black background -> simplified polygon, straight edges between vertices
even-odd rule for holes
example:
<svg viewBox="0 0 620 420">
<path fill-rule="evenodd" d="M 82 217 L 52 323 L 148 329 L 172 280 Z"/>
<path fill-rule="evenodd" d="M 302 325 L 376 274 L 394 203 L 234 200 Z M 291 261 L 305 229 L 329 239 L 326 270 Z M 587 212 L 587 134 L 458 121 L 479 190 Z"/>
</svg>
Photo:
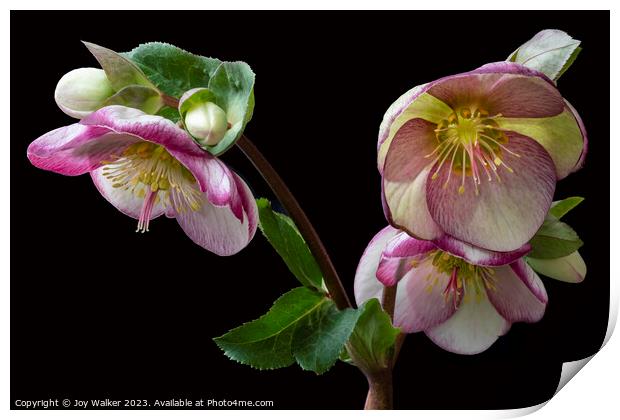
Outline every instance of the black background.
<svg viewBox="0 0 620 420">
<path fill-rule="evenodd" d="M 607 324 L 609 296 L 608 245 L 609 195 L 609 12 L 133 12 L 11 12 L 11 404 L 16 399 L 76 398 L 81 399 L 204 398 L 275 401 L 274 408 L 362 408 L 367 384 L 357 369 L 340 363 L 321 377 L 296 367 L 262 372 L 229 361 L 210 339 L 262 314 L 280 294 L 296 286 L 295 280 L 260 234 L 237 256 L 218 258 L 190 242 L 173 219 L 156 218 L 148 235 L 134 234 L 136 222 L 117 211 L 98 194 L 88 176 L 69 178 L 35 169 L 26 158 L 27 144 L 45 132 L 75 122 L 57 108 L 52 97 L 58 78 L 75 67 L 98 66 L 79 40 L 85 40 L 124 52 L 145 41 L 166 41 L 198 54 L 248 62 L 256 73 L 256 110 L 246 131 L 288 183 L 320 233 L 349 292 L 358 260 L 371 237 L 385 225 L 380 202 L 380 179 L 375 166 L 377 129 L 386 109 L 403 92 L 416 85 L 506 58 L 513 50 L 543 28 L 561 28 L 582 41 L 583 52 L 558 86 L 583 117 L 590 137 L 590 151 L 584 169 L 557 184 L 556 196 L 585 195 L 585 202 L 565 218 L 586 242 L 581 252 L 588 265 L 587 279 L 578 285 L 545 280 L 550 299 L 544 319 L 536 324 L 517 324 L 481 356 L 458 356 L 439 349 L 422 334 L 408 336 L 395 371 L 395 407 L 400 408 L 516 408 L 541 403 L 552 396 L 560 376 L 561 362 L 588 357 L 601 346 Z M 235 147 L 223 159 L 249 181 L 257 196 L 270 196 L 267 186 Z"/>
</svg>

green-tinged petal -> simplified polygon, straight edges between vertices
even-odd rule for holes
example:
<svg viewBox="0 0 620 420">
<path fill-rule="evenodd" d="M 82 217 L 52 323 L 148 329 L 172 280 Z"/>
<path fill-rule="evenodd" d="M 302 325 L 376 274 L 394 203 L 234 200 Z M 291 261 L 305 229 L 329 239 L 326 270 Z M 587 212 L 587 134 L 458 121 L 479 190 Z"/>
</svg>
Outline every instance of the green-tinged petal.
<svg viewBox="0 0 620 420">
<path fill-rule="evenodd" d="M 447 119 L 453 111 L 447 104 L 431 95 L 424 93 L 420 94 L 407 106 L 404 99 L 411 97 L 414 90 L 419 90 L 425 86 L 419 86 L 402 95 L 388 110 L 385 115 L 380 132 L 387 131 L 387 136 L 384 141 L 380 143 L 378 153 L 378 166 L 382 173 L 386 155 L 390 145 L 395 135 L 404 124 L 411 119 L 420 118 L 433 123 L 437 124 L 443 119 Z M 393 113 L 398 112 L 399 107 L 404 108 L 396 118 L 392 120 Z"/>
<path fill-rule="evenodd" d="M 558 280 L 571 283 L 579 283 L 584 280 L 587 270 L 586 264 L 577 250 L 571 254 L 564 257 L 553 259 L 540 259 L 528 257 L 526 259 L 529 265 L 537 272 L 545 276 Z"/>
<path fill-rule="evenodd" d="M 572 172 L 578 164 L 584 145 L 584 140 L 577 121 L 569 109 L 565 108 L 563 112 L 557 116 L 541 118 L 496 118 L 495 120 L 503 129 L 513 131 L 529 137 L 535 140 L 544 147 L 551 157 L 555 165 L 558 179 L 562 179 Z"/>
</svg>

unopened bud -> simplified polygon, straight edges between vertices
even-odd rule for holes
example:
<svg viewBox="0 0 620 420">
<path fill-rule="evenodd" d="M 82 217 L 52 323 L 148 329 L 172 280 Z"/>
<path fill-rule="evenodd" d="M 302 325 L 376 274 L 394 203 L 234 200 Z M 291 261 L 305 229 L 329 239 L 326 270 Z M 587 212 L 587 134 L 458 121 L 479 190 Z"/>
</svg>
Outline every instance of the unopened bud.
<svg viewBox="0 0 620 420">
<path fill-rule="evenodd" d="M 217 144 L 224 136 L 228 128 L 228 123 L 225 111 L 213 102 L 207 102 L 206 103 L 198 104 L 189 109 L 185 115 L 185 125 L 190 134 L 201 144 L 212 146 Z"/>
<path fill-rule="evenodd" d="M 103 70 L 95 68 L 80 68 L 71 71 L 63 76 L 57 84 L 55 92 L 55 98 L 56 102 L 63 112 L 70 116 L 77 118 L 82 118 L 101 107 L 106 100 L 115 93 Z"/>
</svg>

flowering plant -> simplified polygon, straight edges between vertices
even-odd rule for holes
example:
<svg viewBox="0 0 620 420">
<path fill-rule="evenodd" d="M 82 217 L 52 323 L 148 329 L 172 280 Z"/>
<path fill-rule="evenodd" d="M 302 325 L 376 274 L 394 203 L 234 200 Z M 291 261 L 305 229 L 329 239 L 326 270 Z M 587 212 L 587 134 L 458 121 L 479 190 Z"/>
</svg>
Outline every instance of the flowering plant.
<svg viewBox="0 0 620 420">
<path fill-rule="evenodd" d="M 148 43 L 122 54 L 87 42 L 86 46 L 102 67 L 72 70 L 59 80 L 54 97 L 61 110 L 79 121 L 46 133 L 31 143 L 26 154 L 35 167 L 69 176 L 89 174 L 100 194 L 121 212 L 137 220 L 137 230 L 144 233 L 152 228 L 152 220 L 162 215 L 176 219 L 184 233 L 200 247 L 225 257 L 242 252 L 259 228 L 301 285 L 279 297 L 265 315 L 213 339 L 230 359 L 260 369 L 277 369 L 295 364 L 321 375 L 340 360 L 352 364 L 364 374 L 370 386 L 365 408 L 392 408 L 392 369 L 406 334 L 424 331 L 440 348 L 470 355 L 487 349 L 516 322 L 536 322 L 543 316 L 548 299 L 543 282 L 538 274 L 574 283 L 583 281 L 587 268 L 578 251 L 583 242 L 561 218 L 582 200 L 578 197 L 552 202 L 556 182 L 582 166 L 587 148 L 587 133 L 577 112 L 560 93 L 555 82 L 577 58 L 579 43 L 561 31 L 543 31 L 510 55 L 509 59 L 413 88 L 389 107 L 379 131 L 378 158 L 384 210 L 389 225 L 374 237 L 361 259 L 355 279 L 356 308 L 351 302 L 327 252 L 312 224 L 277 172 L 243 132 L 254 111 L 254 73 L 247 64 L 198 56 L 164 43 Z M 226 164 L 225 151 L 236 145 L 260 172 L 286 213 L 275 211 L 267 199 L 255 199 L 250 186 Z"/>
</svg>

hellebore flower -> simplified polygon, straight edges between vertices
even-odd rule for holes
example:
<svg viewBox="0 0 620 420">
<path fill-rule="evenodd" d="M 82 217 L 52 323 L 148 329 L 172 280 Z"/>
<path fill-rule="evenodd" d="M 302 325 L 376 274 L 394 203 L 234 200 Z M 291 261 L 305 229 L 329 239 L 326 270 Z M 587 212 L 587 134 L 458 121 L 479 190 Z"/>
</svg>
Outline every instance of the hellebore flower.
<svg viewBox="0 0 620 420">
<path fill-rule="evenodd" d="M 522 258 L 530 249 L 529 244 L 511 252 L 493 252 L 477 248 L 448 236 L 434 241 L 418 240 L 388 225 L 371 240 L 360 261 L 355 278 L 355 297 L 358 305 L 372 298 L 381 298 L 383 286 L 397 285 L 394 324 L 407 333 L 424 331 L 430 339 L 445 350 L 462 354 L 477 354 L 487 349 L 516 322 L 537 322 L 543 317 L 547 301 L 547 293 L 539 277 Z"/>
<path fill-rule="evenodd" d="M 447 77 L 412 89 L 396 101 L 385 114 L 380 130 L 378 146 L 378 166 L 383 178 L 384 211 L 391 225 L 402 229 L 419 239 L 434 240 L 448 235 L 482 248 L 498 251 L 509 251 L 521 247 L 533 236 L 542 223 L 551 204 L 556 182 L 582 166 L 587 140 L 582 121 L 572 106 L 562 98 L 553 82 L 540 72 L 515 63 L 501 62 L 488 64 L 470 72 Z"/>
<path fill-rule="evenodd" d="M 148 231 L 151 220 L 163 214 L 176 219 L 183 230 L 195 243 L 219 255 L 231 255 L 243 249 L 254 236 L 257 226 L 257 208 L 252 194 L 245 182 L 218 159 L 200 148 L 186 132 L 165 118 L 146 114 L 139 110 L 121 106 L 107 106 L 89 115 L 78 123 L 54 130 L 40 137 L 30 144 L 27 154 L 32 164 L 39 168 L 70 176 L 90 173 L 96 188 L 113 205 L 123 213 L 138 220 L 138 232 Z"/>
</svg>

